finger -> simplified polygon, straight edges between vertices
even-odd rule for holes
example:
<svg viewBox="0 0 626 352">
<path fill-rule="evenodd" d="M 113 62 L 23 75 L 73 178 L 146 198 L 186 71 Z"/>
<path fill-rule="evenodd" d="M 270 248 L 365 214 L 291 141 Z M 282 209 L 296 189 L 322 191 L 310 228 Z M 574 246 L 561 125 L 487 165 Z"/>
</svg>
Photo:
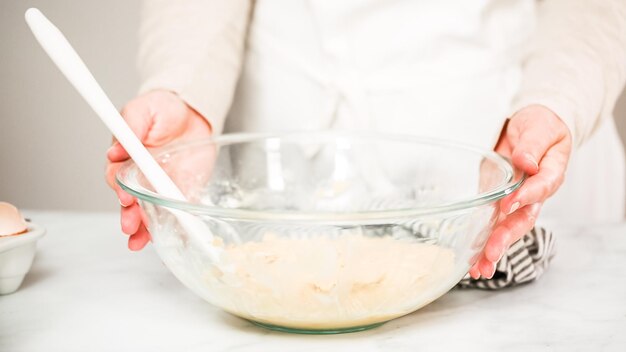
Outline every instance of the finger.
<svg viewBox="0 0 626 352">
<path fill-rule="evenodd" d="M 503 209 L 508 209 L 507 213 L 510 214 L 514 212 L 518 209 L 534 203 L 543 202 L 557 191 L 563 181 L 563 174 L 559 172 L 543 172 L 528 179 L 520 189 L 503 201 Z"/>
<path fill-rule="evenodd" d="M 121 165 L 121 163 L 115 163 L 107 162 L 106 166 L 105 175 L 105 179 L 107 183 L 107 184 L 110 188 L 115 189 L 117 186 L 115 179 L 115 176 L 118 169 Z"/>
<path fill-rule="evenodd" d="M 148 105 L 142 101 L 133 101 L 123 108 L 121 114 L 129 127 L 142 142 L 144 142 L 151 126 L 153 121 Z M 113 162 L 118 162 L 126 160 L 130 157 L 127 152 L 118 141 L 114 138 L 111 146 L 107 151 L 107 158 Z"/>
<path fill-rule="evenodd" d="M 496 268 L 496 263 L 490 261 L 483 256 L 479 261 L 477 265 L 480 275 L 488 279 L 490 279 L 494 276 Z"/>
<path fill-rule="evenodd" d="M 134 103 L 132 102 L 123 109 L 121 113 L 127 124 L 141 142 L 145 143 L 148 133 L 153 122 L 152 116 L 148 107 L 144 104 Z M 130 157 L 126 150 L 116 139 L 107 151 L 107 157 L 110 161 L 115 162 L 125 161 Z"/>
<path fill-rule="evenodd" d="M 137 233 L 142 222 L 140 208 L 138 204 L 134 204 L 127 207 L 121 207 L 121 226 L 123 233 L 130 235 Z"/>
<path fill-rule="evenodd" d="M 471 266 L 471 267 L 468 273 L 469 273 L 472 278 L 477 279 L 480 277 L 480 272 L 478 268 L 477 264 L 480 258 L 483 255 L 482 252 L 477 252 L 471 257 L 469 262 Z"/>
<path fill-rule="evenodd" d="M 127 207 L 135 203 L 135 198 L 130 195 L 122 190 L 115 180 L 115 176 L 117 171 L 121 165 L 121 163 L 109 163 L 105 172 L 107 184 L 115 191 L 119 200 L 120 206 Z"/>
<path fill-rule="evenodd" d="M 129 155 L 125 149 L 123 148 L 119 142 L 114 142 L 114 144 L 108 149 L 106 154 L 109 161 L 114 162 L 121 162 L 129 159 Z"/>
<path fill-rule="evenodd" d="M 548 150 L 553 146 L 561 142 L 566 136 L 562 129 L 555 128 L 551 128 L 534 120 L 525 119 L 521 122 L 513 125 L 519 134 L 517 139 L 513 146 L 512 157 L 513 164 L 528 174 L 533 175 L 539 172 L 539 167 Z"/>
<path fill-rule="evenodd" d="M 115 191 L 119 200 L 120 205 L 123 207 L 130 207 L 136 204 L 136 199 L 129 194 L 124 191 L 118 186 L 117 185 Z"/>
<path fill-rule="evenodd" d="M 474 279 L 476 280 L 480 278 L 480 272 L 478 268 L 478 263 L 477 263 L 473 265 L 469 271 L 469 275 Z"/>
<path fill-rule="evenodd" d="M 493 263 L 497 263 L 505 253 L 509 246 L 519 239 L 534 226 L 537 217 L 541 207 L 540 203 L 530 205 L 526 206 L 509 215 L 501 222 L 498 225 L 488 240 L 484 250 L 484 258 Z"/>
<path fill-rule="evenodd" d="M 493 263 L 484 258 L 482 255 L 481 257 L 472 267 L 469 272 L 470 276 L 474 279 L 477 280 L 482 276 L 488 279 L 490 279 L 494 276 L 496 268 L 496 263 Z"/>
<path fill-rule="evenodd" d="M 150 241 L 150 235 L 148 231 L 145 226 L 141 224 L 137 232 L 129 237 L 128 248 L 133 251 L 138 251 L 144 248 L 146 244 Z"/>
<path fill-rule="evenodd" d="M 494 150 L 498 153 L 508 157 L 510 157 L 512 148 L 511 145 L 510 140 L 507 136 L 507 127 L 509 123 L 510 120 L 506 120 L 499 137 L 495 147 Z"/>
<path fill-rule="evenodd" d="M 137 100 L 129 103 L 122 109 L 121 114 L 130 128 L 141 141 L 144 142 L 153 122 L 153 117 L 148 104 L 142 100 Z"/>
<path fill-rule="evenodd" d="M 529 178 L 525 181 L 521 188 L 501 201 L 501 207 L 505 213 L 509 214 L 526 205 L 542 202 L 555 193 L 563 183 L 567 160 L 559 155 L 549 153 L 543 160 L 541 164 L 541 168 L 540 172 Z"/>
<path fill-rule="evenodd" d="M 544 154 L 539 154 L 535 150 L 532 154 L 526 146 L 522 145 L 516 147 L 513 151 L 512 155 L 512 159 L 513 165 L 523 171 L 529 175 L 533 175 L 539 172 L 539 162 Z"/>
</svg>

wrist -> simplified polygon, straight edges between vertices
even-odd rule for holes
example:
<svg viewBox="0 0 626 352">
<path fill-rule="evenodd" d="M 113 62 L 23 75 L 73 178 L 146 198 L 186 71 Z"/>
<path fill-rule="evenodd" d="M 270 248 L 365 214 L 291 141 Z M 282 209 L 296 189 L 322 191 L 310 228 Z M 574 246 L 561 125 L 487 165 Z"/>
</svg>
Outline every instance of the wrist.
<svg viewBox="0 0 626 352">
<path fill-rule="evenodd" d="M 206 118 L 196 110 L 185 102 L 183 101 L 188 110 L 190 125 L 191 128 L 198 129 L 204 131 L 208 134 L 213 134 L 213 128 L 211 124 L 207 118 Z"/>
<path fill-rule="evenodd" d="M 563 138 L 571 140 L 572 138 L 572 132 L 567 122 L 563 119 L 555 112 L 547 106 L 540 104 L 531 104 L 520 109 L 512 115 L 510 119 L 521 119 L 522 124 L 531 123 L 539 123 L 545 127 L 550 132 L 556 133 Z"/>
</svg>

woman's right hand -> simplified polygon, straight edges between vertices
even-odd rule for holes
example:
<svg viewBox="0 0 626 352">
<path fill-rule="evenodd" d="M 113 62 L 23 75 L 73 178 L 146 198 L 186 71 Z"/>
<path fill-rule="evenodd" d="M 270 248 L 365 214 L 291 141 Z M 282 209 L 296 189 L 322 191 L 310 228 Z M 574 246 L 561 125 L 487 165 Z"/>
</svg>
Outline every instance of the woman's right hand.
<svg viewBox="0 0 626 352">
<path fill-rule="evenodd" d="M 132 100 L 120 112 L 130 127 L 147 148 L 161 147 L 171 142 L 186 139 L 208 137 L 212 130 L 210 124 L 197 112 L 185 103 L 182 99 L 172 92 L 161 90 L 146 93 Z M 150 235 L 142 219 L 142 212 L 135 199 L 121 189 L 115 181 L 115 174 L 123 162 L 129 159 L 129 155 L 119 143 L 115 140 L 107 152 L 106 180 L 109 185 L 117 194 L 121 208 L 121 228 L 124 233 L 129 235 L 128 248 L 135 251 L 142 249 L 150 240 Z"/>
</svg>

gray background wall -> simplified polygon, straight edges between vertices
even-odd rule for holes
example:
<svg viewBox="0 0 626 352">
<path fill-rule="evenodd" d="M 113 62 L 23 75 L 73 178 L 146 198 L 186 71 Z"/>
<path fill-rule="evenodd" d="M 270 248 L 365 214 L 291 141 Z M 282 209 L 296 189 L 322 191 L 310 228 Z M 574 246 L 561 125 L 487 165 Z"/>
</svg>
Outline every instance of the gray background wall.
<svg viewBox="0 0 626 352">
<path fill-rule="evenodd" d="M 115 198 L 104 182 L 104 168 L 105 152 L 112 138 L 93 113 L 53 65 L 33 38 L 23 19 L 23 13 L 29 7 L 38 7 L 64 32 L 117 106 L 121 106 L 133 96 L 138 85 L 138 78 L 135 69 L 136 39 L 139 1 L 110 0 L 106 1 L 86 0 L 51 0 L 47 1 L 1 0 L 0 6 L 0 200 L 8 201 L 22 208 L 41 209 L 111 210 L 119 208 Z M 616 110 L 616 116 L 622 137 L 626 136 L 626 95 L 623 94 Z"/>
<path fill-rule="evenodd" d="M 112 210 L 118 207 L 117 201 L 104 182 L 105 152 L 111 140 L 110 134 L 52 63 L 35 40 L 24 21 L 23 14 L 28 7 L 38 7 L 63 31 L 115 104 L 120 107 L 134 95 L 139 83 L 135 68 L 137 22 L 140 1 L 109 0 L 105 1 L 87 0 L 51 0 L 45 1 L 1 0 L 0 8 L 0 199 L 11 202 L 22 208 L 45 209 Z"/>
</svg>

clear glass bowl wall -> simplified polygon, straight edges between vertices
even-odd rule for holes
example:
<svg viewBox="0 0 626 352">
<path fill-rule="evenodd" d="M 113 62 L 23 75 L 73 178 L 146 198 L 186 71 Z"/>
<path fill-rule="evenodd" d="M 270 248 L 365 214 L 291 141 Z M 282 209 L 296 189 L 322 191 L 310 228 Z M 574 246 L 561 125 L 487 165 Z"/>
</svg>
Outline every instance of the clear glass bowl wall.
<svg viewBox="0 0 626 352">
<path fill-rule="evenodd" d="M 209 302 L 227 311 L 267 327 L 298 332 L 334 333 L 365 329 L 414 311 L 443 295 L 465 275 L 484 245 L 499 212 L 499 200 L 520 186 L 523 177 L 514 171 L 508 161 L 494 153 L 452 143 L 400 136 L 330 133 L 230 135 L 173 146 L 155 153 L 157 160 L 187 197 L 186 203 L 158 196 L 133 163 L 126 164 L 117 175 L 120 185 L 140 200 L 156 250 L 165 264 L 184 285 Z M 194 245 L 178 222 L 174 212 L 188 213 L 201 218 L 213 235 L 212 244 L 224 250 L 224 264 L 214 263 L 203 250 Z"/>
</svg>

